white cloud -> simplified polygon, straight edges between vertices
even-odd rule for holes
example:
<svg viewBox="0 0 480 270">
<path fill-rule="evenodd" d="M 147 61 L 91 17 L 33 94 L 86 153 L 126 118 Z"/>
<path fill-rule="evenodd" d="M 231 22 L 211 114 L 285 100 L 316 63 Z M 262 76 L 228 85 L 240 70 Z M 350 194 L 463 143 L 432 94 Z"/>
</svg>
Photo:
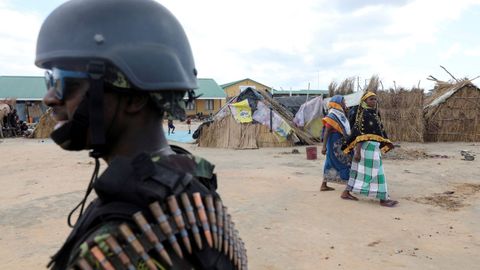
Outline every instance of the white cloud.
<svg viewBox="0 0 480 270">
<path fill-rule="evenodd" d="M 476 57 L 480 57 L 480 47 L 475 47 L 477 48 L 473 48 L 465 50 L 464 53 L 467 56 Z"/>
<path fill-rule="evenodd" d="M 342 80 L 348 77 L 361 77 L 361 81 L 376 73 L 384 79 L 388 88 L 394 79 L 400 85 L 410 86 L 427 77 L 434 69 L 438 69 L 439 61 L 455 64 L 465 69 L 473 66 L 472 64 L 462 65 L 457 61 L 479 61 L 480 50 L 460 37 L 450 43 L 446 42 L 446 34 L 453 37 L 456 33 L 446 32 L 449 25 L 462 20 L 462 16 L 473 9 L 480 10 L 480 0 L 459 0 L 455 1 L 441 0 L 368 0 L 364 1 L 346 0 L 331 1 L 319 0 L 277 1 L 272 0 L 256 1 L 252 0 L 236 1 L 210 0 L 198 1 L 161 0 L 160 2 L 175 14 L 184 27 L 191 43 L 200 77 L 214 78 L 220 84 L 248 77 L 273 87 L 294 88 L 306 88 L 309 82 L 313 88 L 326 88 L 332 80 Z M 6 0 L 0 0 L 0 74 L 17 74 L 24 75 L 41 74 L 40 70 L 33 66 L 36 39 L 43 16 L 12 9 Z M 469 42 L 480 43 L 479 38 L 472 33 Z"/>
<path fill-rule="evenodd" d="M 447 60 L 452 58 L 453 57 L 458 56 L 462 51 L 462 45 L 457 42 L 454 43 L 454 44 L 450 46 L 450 48 L 441 55 L 441 57 L 443 60 Z"/>
<path fill-rule="evenodd" d="M 12 10 L 5 0 L 0 3 L 0 75 L 39 75 L 43 72 L 34 66 L 35 45 L 41 21 L 39 14 L 28 13 Z"/>
</svg>

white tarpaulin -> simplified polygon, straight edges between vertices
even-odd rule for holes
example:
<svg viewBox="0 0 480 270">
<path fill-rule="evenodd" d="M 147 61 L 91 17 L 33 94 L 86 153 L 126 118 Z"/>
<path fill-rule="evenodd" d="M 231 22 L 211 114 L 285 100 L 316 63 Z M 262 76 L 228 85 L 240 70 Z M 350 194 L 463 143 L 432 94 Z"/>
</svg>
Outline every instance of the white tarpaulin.
<svg viewBox="0 0 480 270">
<path fill-rule="evenodd" d="M 294 123 L 299 127 L 302 127 L 306 125 L 314 119 L 318 118 L 319 117 L 323 117 L 322 102 L 322 97 L 317 97 L 313 99 L 308 101 L 303 104 L 302 104 L 300 108 L 296 114 L 294 120 L 293 118 Z"/>
<path fill-rule="evenodd" d="M 363 91 L 358 91 L 351 94 L 345 95 L 344 96 L 346 105 L 348 106 L 346 107 L 351 107 L 359 105 L 360 103 L 361 98 L 364 93 Z M 324 101 L 323 105 L 325 109 L 326 110 L 327 110 L 328 102 L 329 102 L 331 98 L 325 98 Z"/>
<path fill-rule="evenodd" d="M 272 111 L 272 130 L 276 132 L 279 135 L 285 138 L 292 132 L 292 130 L 286 121 L 274 111 Z M 266 126 L 270 127 L 270 108 L 266 106 L 262 101 L 258 101 L 257 106 L 257 110 L 253 114 L 253 119 L 258 122 Z"/>
</svg>

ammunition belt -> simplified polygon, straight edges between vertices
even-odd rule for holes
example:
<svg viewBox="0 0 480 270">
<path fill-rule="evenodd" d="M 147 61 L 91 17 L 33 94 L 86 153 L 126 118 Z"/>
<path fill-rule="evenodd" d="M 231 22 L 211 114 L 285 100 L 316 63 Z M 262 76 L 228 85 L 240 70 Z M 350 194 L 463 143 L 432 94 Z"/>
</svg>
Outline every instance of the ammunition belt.
<svg viewBox="0 0 480 270">
<path fill-rule="evenodd" d="M 177 257 L 184 259 L 182 249 L 192 254 L 192 245 L 189 238 L 193 235 L 194 243 L 199 250 L 209 247 L 224 253 L 237 269 L 247 269 L 247 258 L 245 246 L 236 229 L 230 215 L 220 199 L 213 199 L 212 195 L 201 196 L 200 193 L 193 193 L 190 197 L 187 193 L 183 193 L 178 196 L 180 200 L 173 195 L 167 198 L 166 203 L 153 202 L 149 206 L 150 212 L 155 219 L 155 223 L 149 223 L 141 211 L 135 213 L 132 217 L 135 222 L 134 228 L 125 222 L 120 224 L 100 241 L 89 241 L 84 243 L 87 247 L 87 251 L 77 258 L 72 269 L 88 270 L 93 269 L 115 270 L 126 269 L 136 269 L 135 265 L 143 264 L 147 269 L 156 270 L 159 263 L 168 267 L 173 266 L 171 258 L 164 245 L 170 245 Z M 159 256 L 161 262 L 157 262 L 149 256 L 149 252 L 154 250 Z M 206 242 L 202 242 L 202 234 Z M 140 233 L 136 234 L 134 229 Z"/>
</svg>

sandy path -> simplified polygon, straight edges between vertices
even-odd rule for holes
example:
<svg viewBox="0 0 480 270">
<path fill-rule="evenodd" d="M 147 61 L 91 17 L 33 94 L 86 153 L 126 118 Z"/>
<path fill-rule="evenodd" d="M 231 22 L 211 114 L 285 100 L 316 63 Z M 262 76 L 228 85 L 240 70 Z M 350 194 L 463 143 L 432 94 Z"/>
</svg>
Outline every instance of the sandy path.
<svg viewBox="0 0 480 270">
<path fill-rule="evenodd" d="M 268 148 L 256 150 L 232 150 L 199 148 L 193 145 L 182 146 L 215 163 L 220 185 L 219 191 L 230 210 L 247 247 L 250 269 L 476 269 L 480 263 L 480 175 L 479 156 L 472 162 L 460 160 L 459 149 L 472 150 L 480 154 L 480 144 L 461 143 L 413 144 L 403 143 L 401 149 L 418 149 L 431 154 L 448 155 L 449 159 L 435 158 L 415 160 L 385 160 L 385 170 L 392 198 L 400 200 L 400 205 L 393 209 L 378 206 L 374 200 L 362 199 L 359 203 L 338 199 L 343 186 L 335 186 L 337 190 L 325 193 L 318 192 L 324 156 L 315 161 L 305 160 L 305 147 L 295 147 L 301 154 L 291 154 L 292 148 Z M 1 144 L 0 171 L 0 234 L 0 269 L 42 269 L 70 231 L 65 222 L 67 214 L 80 200 L 94 166 L 86 152 L 68 153 L 60 150 L 48 140 L 5 139 Z M 452 190 L 454 194 L 442 194 Z"/>
</svg>

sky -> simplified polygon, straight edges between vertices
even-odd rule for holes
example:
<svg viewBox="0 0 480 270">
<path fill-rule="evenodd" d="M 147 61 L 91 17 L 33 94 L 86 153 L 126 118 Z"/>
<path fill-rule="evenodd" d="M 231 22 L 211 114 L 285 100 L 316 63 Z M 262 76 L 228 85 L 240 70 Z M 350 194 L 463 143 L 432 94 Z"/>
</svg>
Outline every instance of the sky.
<svg viewBox="0 0 480 270">
<path fill-rule="evenodd" d="M 222 0 L 164 0 L 159 2 L 170 10 L 182 24 L 189 39 L 193 51 L 199 78 L 213 78 L 219 85 L 247 78 L 277 89 L 326 89 L 332 81 L 340 82 L 354 76 L 362 87 L 372 75 L 378 75 L 385 87 L 402 86 L 408 88 L 419 85 L 426 90 L 433 88 L 433 83 L 426 79 L 430 74 L 441 80 L 452 79 L 439 65 L 446 67 L 456 78 L 474 78 L 480 74 L 480 0 L 298 0 L 294 1 L 278 0 L 244 0 L 240 1 Z M 51 11 L 66 0 L 0 0 L 0 75 L 42 76 L 44 71 L 34 66 L 36 40 L 41 24 Z"/>
</svg>

